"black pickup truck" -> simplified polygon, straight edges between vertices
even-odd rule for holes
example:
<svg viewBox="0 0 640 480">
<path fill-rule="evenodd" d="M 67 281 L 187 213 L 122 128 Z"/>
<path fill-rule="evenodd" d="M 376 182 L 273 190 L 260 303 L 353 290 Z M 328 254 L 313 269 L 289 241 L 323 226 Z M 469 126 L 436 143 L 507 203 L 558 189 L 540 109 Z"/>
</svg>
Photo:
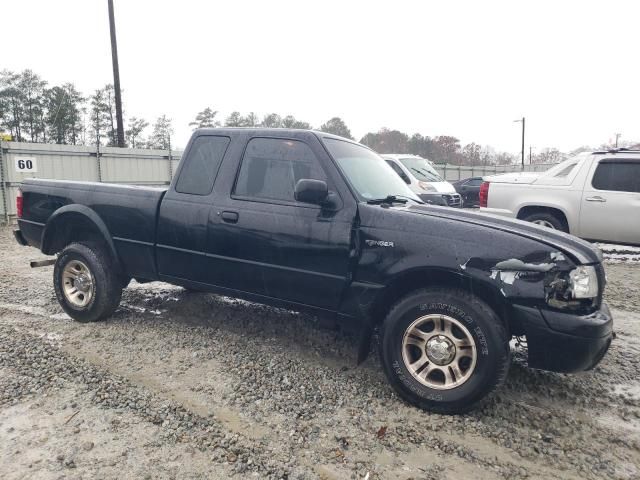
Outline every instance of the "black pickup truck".
<svg viewBox="0 0 640 480">
<path fill-rule="evenodd" d="M 132 278 L 141 282 L 159 280 L 197 290 L 213 292 L 296 310 L 307 310 L 359 326 L 361 337 L 359 359 L 364 361 L 376 328 L 379 332 L 381 360 L 386 376 L 399 395 L 416 406 L 443 413 L 465 412 L 505 380 L 510 363 L 510 339 L 526 337 L 529 367 L 572 373 L 593 368 L 605 354 L 613 336 L 611 315 L 603 299 L 605 277 L 600 250 L 575 237 L 525 222 L 423 204 L 377 154 L 362 145 L 332 135 L 300 129 L 198 129 L 192 136 L 169 189 L 51 180 L 26 180 L 20 189 L 17 241 L 51 255 L 56 254 L 53 283 L 60 305 L 75 321 L 87 322 L 105 319 L 116 310 L 123 290 Z"/>
</svg>

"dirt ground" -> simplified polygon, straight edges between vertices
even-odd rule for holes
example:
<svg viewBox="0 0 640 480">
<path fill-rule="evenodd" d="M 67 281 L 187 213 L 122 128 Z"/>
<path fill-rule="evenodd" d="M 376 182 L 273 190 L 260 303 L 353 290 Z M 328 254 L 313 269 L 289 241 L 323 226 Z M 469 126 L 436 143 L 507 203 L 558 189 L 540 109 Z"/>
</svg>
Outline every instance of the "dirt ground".
<svg viewBox="0 0 640 480">
<path fill-rule="evenodd" d="M 228 478 L 364 479 L 393 478 L 405 479 L 516 478 L 553 479 L 640 479 L 640 263 L 613 258 L 607 265 L 608 284 L 606 298 L 615 315 L 617 337 L 604 361 L 593 371 L 575 375 L 555 374 L 528 369 L 521 350 L 517 350 L 506 385 L 474 412 L 463 416 L 443 416 L 420 411 L 403 403 L 389 387 L 374 354 L 362 366 L 355 367 L 355 338 L 327 329 L 308 316 L 208 294 L 188 293 L 181 288 L 159 283 L 130 285 L 115 316 L 106 322 L 84 325 L 71 321 L 58 306 L 51 283 L 52 268 L 29 269 L 28 260 L 42 257 L 38 251 L 16 245 L 8 228 L 0 230 L 0 479 Z"/>
</svg>

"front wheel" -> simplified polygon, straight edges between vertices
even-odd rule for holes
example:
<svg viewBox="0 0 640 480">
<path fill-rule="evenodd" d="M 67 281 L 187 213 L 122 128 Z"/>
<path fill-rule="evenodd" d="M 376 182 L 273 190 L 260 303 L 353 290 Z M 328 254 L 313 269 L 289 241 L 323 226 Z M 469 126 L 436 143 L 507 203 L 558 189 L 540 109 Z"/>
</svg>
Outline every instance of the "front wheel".
<svg viewBox="0 0 640 480">
<path fill-rule="evenodd" d="M 429 288 L 412 293 L 403 298 L 391 309 L 384 322 L 381 333 L 381 357 L 386 376 L 399 395 L 408 402 L 423 409 L 446 414 L 463 413 L 471 409 L 505 380 L 510 363 L 509 338 L 503 325 L 493 310 L 484 302 L 477 297 L 461 290 L 438 288 Z"/>
<path fill-rule="evenodd" d="M 118 306 L 122 295 L 123 281 L 117 274 L 110 255 L 99 243 L 92 242 L 74 243 L 67 246 L 59 255 L 54 266 L 54 286 L 57 298 L 64 311 L 75 320 L 83 323 L 96 321 L 104 319 L 112 314 Z"/>
</svg>

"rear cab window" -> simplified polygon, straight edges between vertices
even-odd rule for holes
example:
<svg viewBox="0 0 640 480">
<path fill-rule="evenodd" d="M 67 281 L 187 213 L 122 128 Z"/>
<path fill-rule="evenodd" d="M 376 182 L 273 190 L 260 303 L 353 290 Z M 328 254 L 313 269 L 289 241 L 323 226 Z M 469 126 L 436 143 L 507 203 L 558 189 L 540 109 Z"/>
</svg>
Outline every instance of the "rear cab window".
<svg viewBox="0 0 640 480">
<path fill-rule="evenodd" d="M 197 137 L 193 142 L 186 158 L 186 162 L 181 171 L 175 189 L 178 193 L 197 195 L 208 195 L 212 192 L 214 181 L 223 158 L 230 142 L 230 138 L 225 136 L 217 136 L 203 135 Z"/>
</svg>

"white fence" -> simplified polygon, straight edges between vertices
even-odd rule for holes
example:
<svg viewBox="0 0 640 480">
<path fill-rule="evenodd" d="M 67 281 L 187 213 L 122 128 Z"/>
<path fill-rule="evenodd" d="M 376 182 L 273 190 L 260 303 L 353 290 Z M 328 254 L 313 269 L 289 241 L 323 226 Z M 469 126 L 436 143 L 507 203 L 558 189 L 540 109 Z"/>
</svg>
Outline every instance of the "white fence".
<svg viewBox="0 0 640 480">
<path fill-rule="evenodd" d="M 171 151 L 139 149 L 125 149 L 110 147 L 80 146 L 9 142 L 0 142 L 0 220 L 8 221 L 10 216 L 15 215 L 15 199 L 20 182 L 26 178 L 48 178 L 55 179 L 148 185 L 167 185 L 171 180 L 181 156 L 181 151 Z M 434 165 L 439 173 L 450 182 L 469 177 L 491 175 L 522 170 L 520 165 L 492 166 L 474 166 Z M 553 165 L 525 165 L 525 171 L 544 171 Z"/>
<path fill-rule="evenodd" d="M 26 178 L 40 178 L 148 185 L 167 185 L 170 181 L 181 157 L 181 152 L 143 149 L 125 149 L 113 147 L 100 147 L 98 151 L 95 146 L 79 146 L 48 144 L 9 142 L 0 142 L 0 219 L 8 223 L 9 216 L 15 215 L 15 199 L 19 185 Z"/>
<path fill-rule="evenodd" d="M 513 172 L 529 171 L 530 172 L 544 172 L 556 164 L 525 164 L 523 169 L 521 165 L 494 165 L 466 166 L 435 164 L 434 167 L 443 178 L 451 182 L 471 177 L 478 177 Z"/>
</svg>

